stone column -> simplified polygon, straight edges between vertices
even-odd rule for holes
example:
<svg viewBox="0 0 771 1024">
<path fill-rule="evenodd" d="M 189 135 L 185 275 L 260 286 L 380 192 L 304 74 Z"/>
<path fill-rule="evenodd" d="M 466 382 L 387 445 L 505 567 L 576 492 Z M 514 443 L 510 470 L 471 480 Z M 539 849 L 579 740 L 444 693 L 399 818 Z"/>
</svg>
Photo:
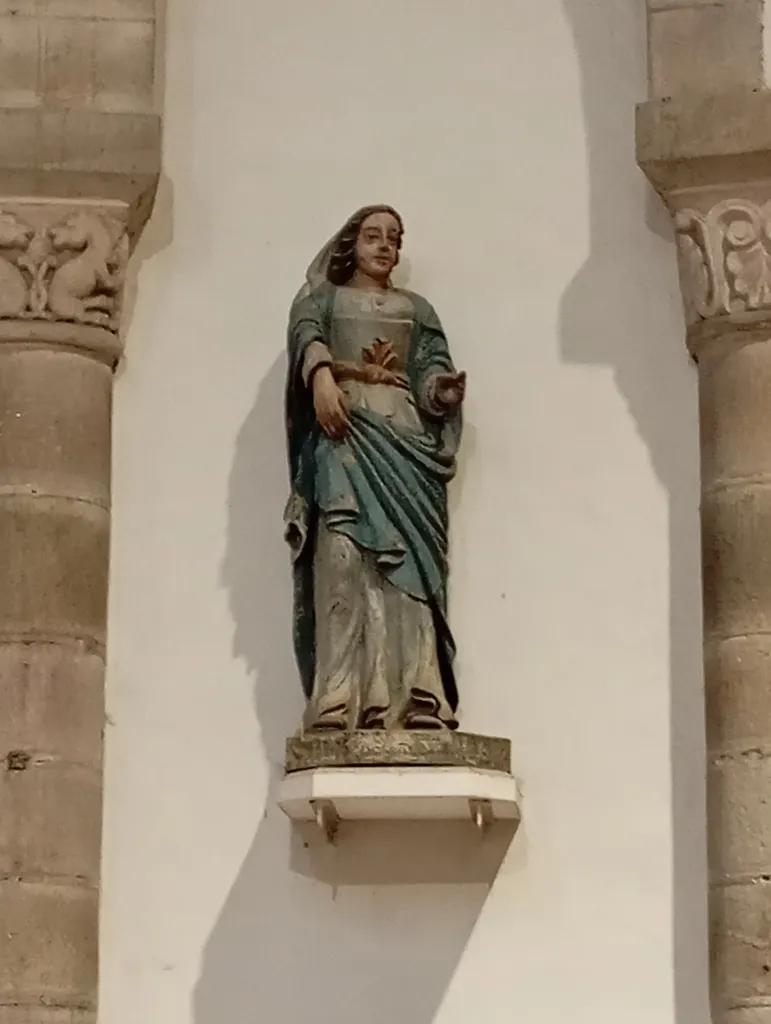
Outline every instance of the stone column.
<svg viewBox="0 0 771 1024">
<path fill-rule="evenodd" d="M 711 959 L 713 1019 L 718 1024 L 771 1024 L 771 92 L 738 89 L 729 94 L 685 97 L 647 104 L 638 111 L 638 142 L 641 164 L 665 200 L 674 218 L 689 348 L 698 366 L 701 427 L 705 685 L 708 738 L 708 832 L 710 872 Z"/>
<path fill-rule="evenodd" d="M 96 1008 L 98 909 L 102 790 L 103 689 L 109 549 L 112 375 L 121 353 L 120 327 L 122 291 L 130 247 L 131 218 L 148 198 L 140 177 L 130 183 L 134 198 L 0 198 L 0 565 L 3 571 L 0 587 L 0 1024 L 92 1024 Z M 149 174 L 144 183 L 152 191 L 154 180 Z"/>
<path fill-rule="evenodd" d="M 96 1014 L 102 786 L 103 692 L 109 551 L 112 376 L 121 353 L 122 297 L 129 254 L 151 208 L 159 171 L 160 121 L 152 112 L 155 38 L 153 0 L 19 0 L 0 9 L 0 334 L 0 1024 L 94 1024 Z"/>
<path fill-rule="evenodd" d="M 764 0 L 648 0 L 650 99 L 638 112 L 638 153 L 641 165 L 674 216 L 689 348 L 698 365 L 701 425 L 704 652 L 706 696 L 712 1007 L 714 1024 L 771 1024 L 771 93 L 766 90 L 763 65 Z"/>
</svg>

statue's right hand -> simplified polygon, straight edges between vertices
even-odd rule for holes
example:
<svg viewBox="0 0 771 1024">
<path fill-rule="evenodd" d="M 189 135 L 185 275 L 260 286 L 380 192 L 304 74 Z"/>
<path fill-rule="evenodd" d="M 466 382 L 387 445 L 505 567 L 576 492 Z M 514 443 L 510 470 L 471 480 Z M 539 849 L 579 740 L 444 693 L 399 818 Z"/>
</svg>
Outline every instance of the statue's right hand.
<svg viewBox="0 0 771 1024">
<path fill-rule="evenodd" d="M 315 372 L 312 379 L 313 397 L 315 412 L 320 425 L 326 434 L 333 439 L 340 439 L 344 437 L 350 424 L 349 416 L 344 396 L 337 384 L 329 366 L 320 366 Z"/>
</svg>

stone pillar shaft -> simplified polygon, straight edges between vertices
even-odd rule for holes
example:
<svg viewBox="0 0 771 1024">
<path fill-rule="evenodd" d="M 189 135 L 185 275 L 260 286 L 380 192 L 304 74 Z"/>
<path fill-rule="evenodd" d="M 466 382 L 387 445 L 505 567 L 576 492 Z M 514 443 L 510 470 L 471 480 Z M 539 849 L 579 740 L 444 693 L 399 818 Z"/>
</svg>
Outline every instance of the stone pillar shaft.
<svg viewBox="0 0 771 1024">
<path fill-rule="evenodd" d="M 84 353 L 13 340 L 13 333 L 0 341 L 0 562 L 6 569 L 0 595 L 0 777 L 0 911 L 0 1023 L 14 1024 L 44 999 L 51 1013 L 36 1008 L 35 1024 L 61 1019 L 61 1009 L 95 1011 L 100 845 L 104 651 L 109 527 L 109 457 L 111 369 Z"/>
<path fill-rule="evenodd" d="M 711 921 L 714 1003 L 720 1019 L 733 1024 L 764 1024 L 771 1021 L 771 789 L 771 442 L 771 321 L 744 333 L 731 332 L 704 345 L 699 358 L 703 453 L 702 515 L 704 580 L 706 709 L 708 733 L 708 776 Z"/>
<path fill-rule="evenodd" d="M 726 1024 L 768 1024 L 771 1020 L 771 670 L 771 235 L 771 180 L 679 191 L 668 197 L 675 220 L 690 347 L 698 363 L 701 435 L 705 682 L 708 756 L 708 817 L 713 1008 L 717 1020 Z"/>
<path fill-rule="evenodd" d="M 94 1024 L 98 975 L 98 926 L 102 791 L 103 688 L 109 558 L 112 378 L 121 348 L 118 332 L 133 204 L 120 200 L 0 199 L 0 565 L 4 569 L 0 598 L 0 1024 Z"/>
</svg>

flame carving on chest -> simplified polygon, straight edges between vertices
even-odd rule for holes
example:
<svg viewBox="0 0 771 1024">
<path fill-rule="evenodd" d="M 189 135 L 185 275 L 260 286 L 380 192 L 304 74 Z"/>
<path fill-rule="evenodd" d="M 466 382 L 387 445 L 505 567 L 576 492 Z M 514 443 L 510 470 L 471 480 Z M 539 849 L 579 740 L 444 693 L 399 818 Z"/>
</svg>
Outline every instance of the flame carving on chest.
<svg viewBox="0 0 771 1024">
<path fill-rule="evenodd" d="M 338 381 L 347 380 L 356 380 L 369 384 L 385 384 L 402 388 L 407 387 L 407 376 L 395 368 L 400 362 L 391 342 L 378 338 L 369 347 L 362 350 L 363 365 L 340 362 L 333 363 L 333 374 Z"/>
<path fill-rule="evenodd" d="M 378 338 L 372 344 L 369 348 L 363 349 L 362 354 L 365 364 L 379 366 L 388 369 L 392 369 L 398 360 L 391 342 Z"/>
</svg>

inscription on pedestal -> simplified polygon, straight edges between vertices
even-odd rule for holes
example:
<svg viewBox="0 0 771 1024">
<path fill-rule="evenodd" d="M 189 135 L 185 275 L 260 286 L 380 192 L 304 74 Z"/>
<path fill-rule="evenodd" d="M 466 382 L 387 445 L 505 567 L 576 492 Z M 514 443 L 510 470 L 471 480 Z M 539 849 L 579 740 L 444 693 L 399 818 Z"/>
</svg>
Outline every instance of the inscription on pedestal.
<svg viewBox="0 0 771 1024">
<path fill-rule="evenodd" d="M 290 738 L 287 742 L 285 769 L 289 773 L 316 768 L 337 767 L 410 766 L 437 767 L 468 767 L 511 774 L 511 745 L 509 740 L 446 730 L 422 731 L 395 731 L 363 730 L 350 732 L 310 732 Z"/>
</svg>

